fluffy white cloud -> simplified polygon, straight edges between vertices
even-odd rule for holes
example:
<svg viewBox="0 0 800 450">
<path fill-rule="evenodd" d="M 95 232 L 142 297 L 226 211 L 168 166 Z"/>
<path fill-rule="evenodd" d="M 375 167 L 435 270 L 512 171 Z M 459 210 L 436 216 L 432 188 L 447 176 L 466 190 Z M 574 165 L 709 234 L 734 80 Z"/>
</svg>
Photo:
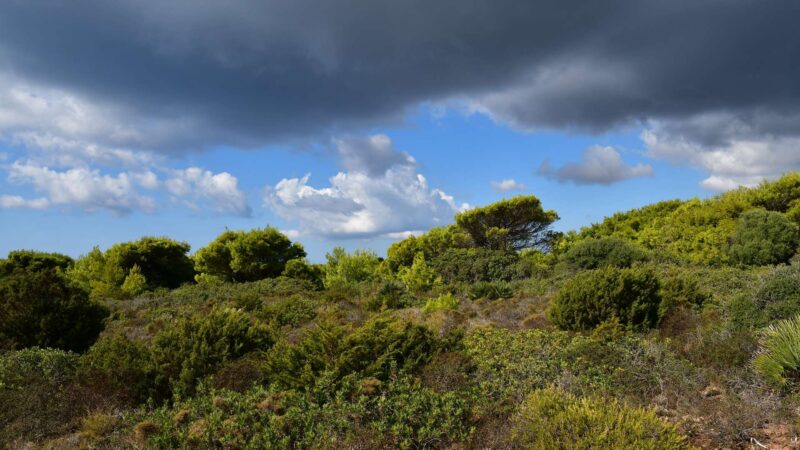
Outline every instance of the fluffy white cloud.
<svg viewBox="0 0 800 450">
<path fill-rule="evenodd" d="M 513 179 L 505 179 L 501 181 L 495 181 L 491 182 L 491 186 L 496 190 L 502 192 L 521 191 L 525 189 L 525 186 Z"/>
<path fill-rule="evenodd" d="M 726 191 L 742 186 L 753 186 L 766 179 L 778 177 L 788 171 L 800 169 L 800 137 L 770 133 L 745 123 L 735 116 L 724 114 L 716 114 L 697 117 L 677 123 L 654 123 L 640 135 L 647 149 L 648 156 L 669 161 L 673 163 L 694 167 L 708 174 L 700 185 L 713 191 Z"/>
<path fill-rule="evenodd" d="M 123 172 L 116 175 L 102 174 L 98 171 L 84 168 L 74 168 L 63 171 L 57 171 L 50 168 L 29 163 L 15 162 L 8 167 L 10 182 L 31 184 L 39 192 L 45 194 L 47 203 L 40 199 L 39 207 L 45 207 L 50 203 L 54 205 L 75 205 L 86 211 L 107 210 L 120 214 L 128 213 L 135 209 L 151 212 L 155 210 L 155 202 L 152 198 L 139 194 L 135 188 L 133 179 L 130 174 Z"/>
<path fill-rule="evenodd" d="M 570 163 L 556 169 L 552 168 L 547 162 L 543 163 L 539 170 L 540 175 L 562 182 L 572 182 L 578 184 L 600 184 L 607 185 L 635 177 L 652 176 L 653 172 L 652 166 L 644 164 L 629 165 L 623 160 L 618 152 L 612 147 L 595 146 L 588 148 L 584 153 L 580 163 Z"/>
<path fill-rule="evenodd" d="M 417 172 L 412 159 L 404 154 L 397 155 L 382 154 L 381 161 L 396 160 L 395 164 L 384 168 L 379 165 L 343 163 L 352 169 L 329 178 L 330 187 L 318 188 L 309 185 L 310 174 L 300 178 L 282 179 L 273 187 L 266 188 L 264 202 L 285 219 L 299 223 L 302 232 L 326 236 L 363 237 L 382 235 L 399 236 L 407 232 L 438 226 L 451 221 L 454 213 L 469 206 L 457 205 L 452 197 L 437 189 L 431 189 L 423 176 Z M 374 136 L 362 142 L 384 149 L 392 149 L 390 140 L 384 136 Z M 350 153 L 346 150 L 341 152 L 342 141 L 338 141 L 341 156 L 346 159 Z"/>
<path fill-rule="evenodd" d="M 12 195 L 0 195 L 0 208 L 6 209 L 7 208 L 36 209 L 46 209 L 51 204 L 46 198 L 26 199 L 20 196 Z"/>
<path fill-rule="evenodd" d="M 191 167 L 186 169 L 173 171 L 173 176 L 164 182 L 166 190 L 177 199 L 178 198 L 192 209 L 201 209 L 201 203 L 207 203 L 215 211 L 221 213 L 230 213 L 242 216 L 250 216 L 251 210 L 247 202 L 246 195 L 238 189 L 238 179 L 226 171 L 215 174 L 210 171 L 195 167 Z"/>
</svg>

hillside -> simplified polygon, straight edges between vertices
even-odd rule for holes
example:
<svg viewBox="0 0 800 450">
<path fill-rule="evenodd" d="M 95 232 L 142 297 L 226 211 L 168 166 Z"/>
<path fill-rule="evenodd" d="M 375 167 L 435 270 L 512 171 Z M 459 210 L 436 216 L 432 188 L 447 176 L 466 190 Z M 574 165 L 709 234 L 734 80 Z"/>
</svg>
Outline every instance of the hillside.
<svg viewBox="0 0 800 450">
<path fill-rule="evenodd" d="M 303 246 L 273 228 L 225 232 L 194 254 L 186 243 L 154 236 L 91 251 L 76 260 L 63 255 L 21 249 L 0 262 L 0 444 L 9 448 L 296 448 L 585 449 L 796 448 L 800 395 L 800 173 L 750 189 L 744 188 L 704 200 L 668 201 L 617 214 L 578 231 L 562 234 L 551 230 L 559 215 L 532 196 L 520 196 L 458 214 L 454 224 L 392 244 L 384 258 L 370 251 L 330 250 L 325 264 L 309 264 Z"/>
</svg>

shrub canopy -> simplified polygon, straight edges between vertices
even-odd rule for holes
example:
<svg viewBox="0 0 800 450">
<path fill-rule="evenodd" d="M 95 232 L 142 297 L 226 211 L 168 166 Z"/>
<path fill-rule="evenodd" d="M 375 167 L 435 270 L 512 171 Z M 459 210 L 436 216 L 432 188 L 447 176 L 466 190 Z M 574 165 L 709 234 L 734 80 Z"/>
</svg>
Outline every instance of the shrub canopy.
<svg viewBox="0 0 800 450">
<path fill-rule="evenodd" d="M 594 269 L 607 266 L 611 266 L 623 268 L 631 267 L 636 262 L 641 262 L 647 259 L 645 252 L 635 244 L 625 239 L 614 237 L 605 237 L 596 239 L 590 239 L 577 243 L 564 254 L 563 259 L 570 267 L 577 269 Z"/>
</svg>

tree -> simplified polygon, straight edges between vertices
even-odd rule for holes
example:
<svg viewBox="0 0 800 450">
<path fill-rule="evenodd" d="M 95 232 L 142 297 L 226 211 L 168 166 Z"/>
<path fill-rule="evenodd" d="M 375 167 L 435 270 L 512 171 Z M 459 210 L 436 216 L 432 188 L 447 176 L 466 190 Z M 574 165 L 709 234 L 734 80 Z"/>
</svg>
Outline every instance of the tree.
<svg viewBox="0 0 800 450">
<path fill-rule="evenodd" d="M 487 206 L 466 211 L 456 215 L 456 224 L 469 234 L 475 246 L 495 250 L 518 251 L 531 247 L 546 248 L 552 240 L 553 235 L 550 231 L 550 225 L 559 218 L 556 212 L 543 210 L 540 200 L 534 196 L 518 196 L 513 198 L 494 203 Z"/>
<path fill-rule="evenodd" d="M 289 278 L 308 281 L 317 289 L 323 289 L 323 270 L 321 265 L 313 264 L 304 259 L 293 259 L 288 261 L 282 274 L 282 276 Z"/>
<path fill-rule="evenodd" d="M 278 277 L 284 270 L 288 261 L 305 257 L 306 253 L 300 243 L 292 243 L 288 237 L 273 227 L 248 231 L 225 231 L 207 246 L 199 250 L 194 257 L 195 266 L 201 277 L 209 277 L 219 279 L 224 281 L 245 282 Z"/>
<path fill-rule="evenodd" d="M 427 232 L 418 236 L 412 236 L 394 243 L 388 248 L 385 263 L 392 271 L 396 272 L 402 267 L 411 267 L 417 254 L 421 252 L 426 260 L 430 261 L 442 255 L 450 249 L 459 248 L 465 248 L 470 246 L 470 238 L 465 231 L 454 225 L 432 228 Z"/>
<path fill-rule="evenodd" d="M 794 255 L 800 242 L 800 236 L 797 225 L 793 223 L 781 213 L 757 209 L 745 212 L 741 215 L 736 229 L 727 248 L 727 252 L 733 262 L 748 265 L 769 265 L 785 263 Z"/>
<path fill-rule="evenodd" d="M 103 328 L 103 322 L 109 311 L 105 307 L 89 300 L 87 293 L 73 284 L 58 269 L 44 269 L 36 271 L 28 269 L 17 269 L 12 273 L 0 279 L 0 347 L 15 348 L 24 348 L 34 346 L 49 347 L 80 352 L 86 350 L 96 339 Z"/>
</svg>

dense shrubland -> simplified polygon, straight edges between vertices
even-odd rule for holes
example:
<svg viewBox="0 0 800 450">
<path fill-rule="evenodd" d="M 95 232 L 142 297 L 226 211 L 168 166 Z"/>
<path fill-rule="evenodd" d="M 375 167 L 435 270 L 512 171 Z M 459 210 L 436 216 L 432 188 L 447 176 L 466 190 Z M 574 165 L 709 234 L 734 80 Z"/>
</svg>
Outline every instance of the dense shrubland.
<svg viewBox="0 0 800 450">
<path fill-rule="evenodd" d="M 159 236 L 92 250 L 79 258 L 32 251 L 13 251 L 0 264 L 0 444 L 12 448 L 279 448 L 741 448 L 757 441 L 772 448 L 794 445 L 800 404 L 800 271 L 797 254 L 800 239 L 800 175 L 791 174 L 777 181 L 703 200 L 669 201 L 622 213 L 576 232 L 560 234 L 550 228 L 559 217 L 531 196 L 517 197 L 456 215 L 454 224 L 394 243 L 384 259 L 370 250 L 331 249 L 324 264 L 310 264 L 302 246 L 273 228 L 225 232 L 192 255 L 187 244 Z"/>
</svg>

